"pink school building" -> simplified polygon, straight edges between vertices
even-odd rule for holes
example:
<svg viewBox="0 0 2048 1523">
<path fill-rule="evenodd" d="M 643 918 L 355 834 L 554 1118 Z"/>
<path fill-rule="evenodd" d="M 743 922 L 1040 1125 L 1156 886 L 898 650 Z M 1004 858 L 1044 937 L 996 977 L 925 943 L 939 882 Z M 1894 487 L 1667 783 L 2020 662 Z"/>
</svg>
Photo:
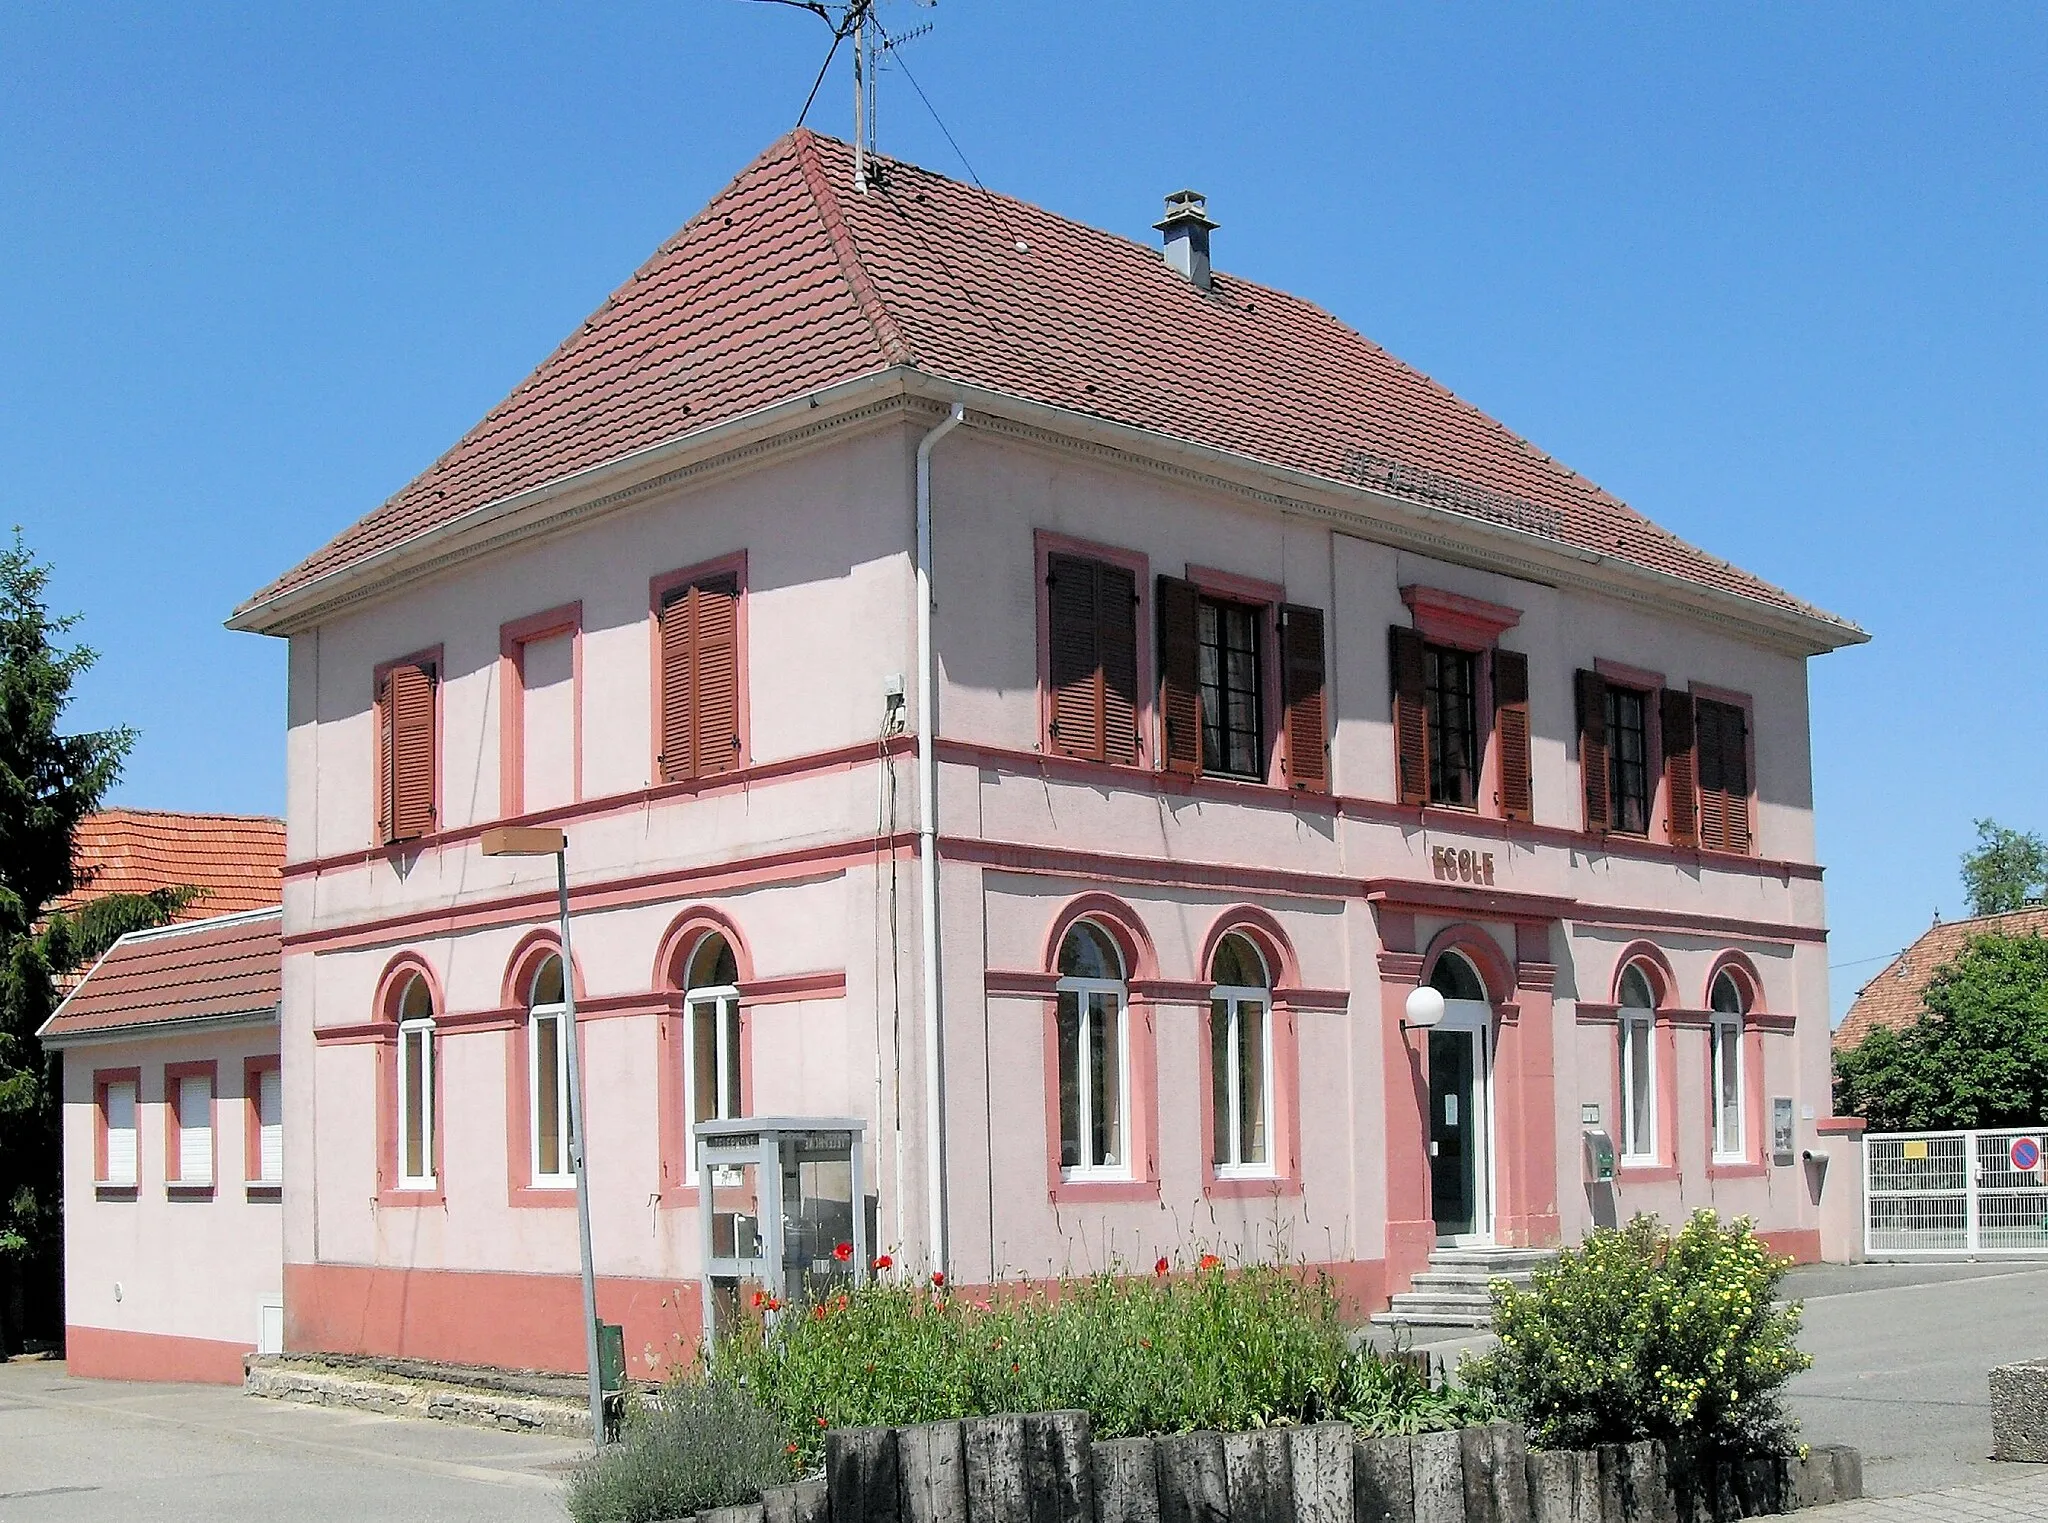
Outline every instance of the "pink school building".
<svg viewBox="0 0 2048 1523">
<path fill-rule="evenodd" d="M 563 1145 L 562 979 L 578 990 L 601 1308 L 637 1356 L 695 1332 L 700 1253 L 690 1124 L 740 1115 L 861 1117 L 877 1239 L 903 1267 L 969 1285 L 1211 1249 L 1324 1264 L 1373 1312 L 1445 1245 L 1554 1246 L 1611 1213 L 1745 1212 L 1801 1259 L 1850 1251 L 1856 1187 L 1830 1116 L 1825 912 L 1813 836 L 1805 661 L 1864 634 L 1665 532 L 1302 299 L 1213 270 L 1200 198 L 1170 200 L 1162 251 L 889 161 L 859 190 L 845 146 L 801 131 L 769 147 L 472 431 L 408 487 L 235 612 L 233 626 L 289 640 L 288 843 L 282 934 L 285 1345 L 580 1369 L 575 1216 Z M 554 939 L 552 863 L 483 857 L 480 832 L 508 820 L 567 829 L 576 956 L 565 976 Z M 1439 1026 L 1403 1025 L 1419 984 L 1447 996 Z M 1613 1139 L 1616 1179 L 1591 1183 L 1587 1133 Z"/>
</svg>

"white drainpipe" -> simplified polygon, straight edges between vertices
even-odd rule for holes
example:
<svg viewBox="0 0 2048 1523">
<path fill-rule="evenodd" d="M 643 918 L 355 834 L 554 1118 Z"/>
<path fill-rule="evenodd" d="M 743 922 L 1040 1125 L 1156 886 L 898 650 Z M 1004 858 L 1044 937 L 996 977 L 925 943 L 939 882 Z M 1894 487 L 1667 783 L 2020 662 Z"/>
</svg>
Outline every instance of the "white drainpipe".
<svg viewBox="0 0 2048 1523">
<path fill-rule="evenodd" d="M 944 1272 L 948 1267 L 944 1142 L 944 1087 L 939 944 L 939 889 L 937 851 L 937 675 L 933 642 L 931 453 L 938 441 L 965 421 L 965 407 L 955 402 L 948 416 L 925 434 L 916 451 L 916 546 L 919 735 L 918 750 L 921 964 L 926 1092 L 928 1248 L 932 1269 Z"/>
</svg>

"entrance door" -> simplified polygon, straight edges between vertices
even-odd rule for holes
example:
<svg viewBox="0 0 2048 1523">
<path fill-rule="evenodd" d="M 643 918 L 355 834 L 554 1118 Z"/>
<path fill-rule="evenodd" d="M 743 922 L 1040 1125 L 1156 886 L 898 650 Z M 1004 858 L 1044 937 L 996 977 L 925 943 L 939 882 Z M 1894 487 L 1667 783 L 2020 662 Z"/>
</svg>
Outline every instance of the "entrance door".
<svg viewBox="0 0 2048 1523">
<path fill-rule="evenodd" d="M 1490 1073 L 1492 1012 L 1485 1000 L 1449 996 L 1443 1020 L 1428 1033 L 1428 1061 L 1430 1104 L 1429 1129 L 1432 1211 L 1440 1244 L 1491 1244 L 1493 1231 Z M 1451 963 L 1456 954 L 1446 954 L 1439 964 Z"/>
</svg>

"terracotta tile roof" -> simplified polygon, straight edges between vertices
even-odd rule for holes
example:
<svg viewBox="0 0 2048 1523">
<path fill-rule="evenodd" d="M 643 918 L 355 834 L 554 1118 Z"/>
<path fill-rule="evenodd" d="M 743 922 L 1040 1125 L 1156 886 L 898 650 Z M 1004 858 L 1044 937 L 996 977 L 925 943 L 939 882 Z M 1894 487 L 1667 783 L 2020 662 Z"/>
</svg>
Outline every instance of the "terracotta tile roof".
<svg viewBox="0 0 2048 1523">
<path fill-rule="evenodd" d="M 281 995 L 280 911 L 273 909 L 180 924 L 121 937 L 63 1002 L 38 1034 L 45 1040 L 58 1042 L 84 1034 L 241 1015 L 275 1014 Z"/>
<path fill-rule="evenodd" d="M 2033 907 L 2005 913 L 1934 924 L 1859 991 L 1840 1027 L 1834 1032 L 1833 1045 L 1838 1052 L 1855 1046 L 1877 1028 L 1901 1029 L 1915 1024 L 1923 1014 L 1922 993 L 1935 973 L 1958 955 L 1972 938 L 1992 934 L 2009 935 L 2048 934 L 2048 907 Z"/>
<path fill-rule="evenodd" d="M 775 143 L 722 191 L 472 431 L 402 491 L 245 604 L 244 611 L 471 511 L 773 403 L 898 365 L 1343 483 L 1372 486 L 1836 625 L 1843 640 L 1862 639 L 1861 631 L 1678 539 L 1309 302 L 1219 271 L 1205 294 L 1169 269 L 1158 250 L 906 164 L 885 160 L 881 190 L 852 193 L 848 146 L 801 130 Z"/>
<path fill-rule="evenodd" d="M 267 817 L 112 808 L 84 818 L 73 836 L 73 867 L 79 887 L 51 907 L 59 910 L 74 909 L 96 897 L 119 892 L 139 893 L 189 884 L 202 892 L 177 918 L 189 920 L 263 908 L 280 903 L 284 840 L 283 821 Z"/>
</svg>

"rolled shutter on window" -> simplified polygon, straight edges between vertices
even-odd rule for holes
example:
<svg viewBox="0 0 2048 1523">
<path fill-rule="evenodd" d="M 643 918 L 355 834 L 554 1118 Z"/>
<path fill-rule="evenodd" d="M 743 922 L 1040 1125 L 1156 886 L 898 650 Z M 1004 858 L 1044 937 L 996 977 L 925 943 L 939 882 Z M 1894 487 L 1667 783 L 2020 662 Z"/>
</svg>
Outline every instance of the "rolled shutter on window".
<svg viewBox="0 0 2048 1523">
<path fill-rule="evenodd" d="M 1419 630 L 1393 625 L 1389 631 L 1390 674 L 1396 752 L 1398 800 L 1402 805 L 1426 805 L 1429 797 L 1428 725 L 1426 695 L 1425 643 Z"/>
<path fill-rule="evenodd" d="M 1282 610 L 1283 699 L 1287 773 L 1291 788 L 1304 791 L 1329 792 L 1330 782 L 1324 618 L 1320 609 L 1291 605 Z"/>
<path fill-rule="evenodd" d="M 1199 680 L 1199 595 L 1194 583 L 1162 575 L 1157 579 L 1160 703 L 1163 737 L 1163 766 L 1170 772 L 1196 776 L 1202 769 L 1202 719 Z"/>
<path fill-rule="evenodd" d="M 1667 833 L 1672 844 L 1692 848 L 1700 842 L 1700 811 L 1693 702 L 1689 692 L 1665 688 L 1660 699 L 1661 745 L 1667 808 Z"/>
<path fill-rule="evenodd" d="M 106 1182 L 119 1185 L 134 1185 L 138 1177 L 136 1087 L 131 1080 L 107 1084 L 104 1094 L 106 1137 Z"/>
<path fill-rule="evenodd" d="M 1492 653 L 1494 720 L 1500 766 L 1500 804 L 1504 817 L 1525 822 L 1533 820 L 1533 798 L 1528 659 L 1525 653 L 1496 649 Z"/>
<path fill-rule="evenodd" d="M 1575 688 L 1585 827 L 1589 832 L 1603 832 L 1611 827 L 1611 809 L 1605 680 L 1596 670 L 1582 669 L 1576 673 Z"/>
<path fill-rule="evenodd" d="M 180 1078 L 177 1101 L 178 1141 L 178 1181 L 185 1183 L 211 1183 L 213 1158 L 212 1119 L 212 1087 L 210 1079 L 202 1075 L 189 1075 Z"/>
<path fill-rule="evenodd" d="M 281 1070 L 273 1067 L 259 1070 L 258 1077 L 259 1177 L 264 1182 L 281 1182 L 283 1177 L 283 1131 L 281 1109 Z"/>
<path fill-rule="evenodd" d="M 388 696 L 387 762 L 389 771 L 387 840 L 413 840 L 435 829 L 437 756 L 435 670 L 431 663 L 407 663 L 393 667 L 385 677 Z"/>
</svg>

